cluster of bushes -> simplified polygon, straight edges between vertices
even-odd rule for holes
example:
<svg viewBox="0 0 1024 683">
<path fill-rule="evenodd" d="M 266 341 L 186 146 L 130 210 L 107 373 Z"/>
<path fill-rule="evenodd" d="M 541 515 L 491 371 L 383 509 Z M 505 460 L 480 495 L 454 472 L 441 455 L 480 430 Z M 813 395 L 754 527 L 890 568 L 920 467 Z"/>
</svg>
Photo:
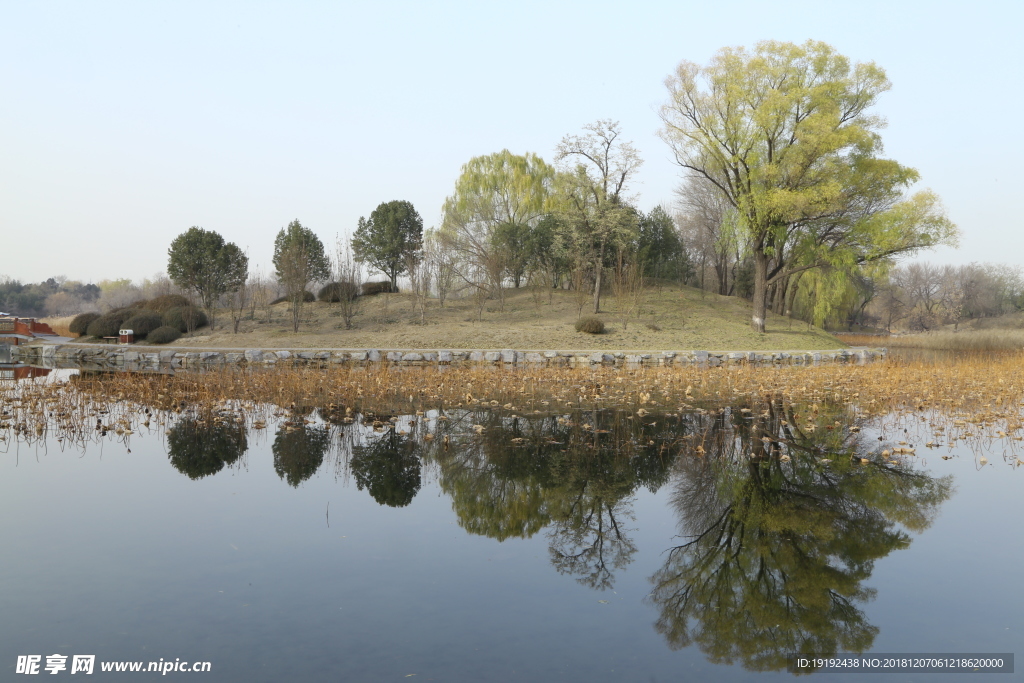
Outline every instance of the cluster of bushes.
<svg viewBox="0 0 1024 683">
<path fill-rule="evenodd" d="M 80 314 L 73 319 L 69 326 L 71 332 L 80 336 L 91 336 L 99 338 L 117 336 L 121 329 L 131 329 L 137 342 L 143 339 L 152 343 L 169 343 L 179 338 L 181 334 L 208 325 L 207 315 L 200 309 L 189 304 L 186 298 L 179 295 L 165 295 L 146 301 L 136 302 L 129 306 L 113 310 L 103 315 L 93 312 Z"/>
<path fill-rule="evenodd" d="M 308 303 L 316 301 L 316 296 L 311 292 L 307 290 L 303 292 L 303 302 Z M 270 305 L 276 305 L 282 303 L 289 302 L 290 300 L 288 296 L 282 296 L 270 302 Z"/>
<path fill-rule="evenodd" d="M 321 302 L 336 303 L 344 301 L 351 301 L 359 296 L 359 289 L 355 283 L 347 281 L 329 283 L 319 290 L 318 297 Z"/>
</svg>

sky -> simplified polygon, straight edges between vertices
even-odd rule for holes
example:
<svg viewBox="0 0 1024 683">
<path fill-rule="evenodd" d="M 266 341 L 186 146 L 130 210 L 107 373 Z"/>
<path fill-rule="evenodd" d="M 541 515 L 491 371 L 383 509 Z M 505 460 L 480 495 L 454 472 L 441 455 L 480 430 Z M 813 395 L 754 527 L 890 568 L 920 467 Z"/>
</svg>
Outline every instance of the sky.
<svg viewBox="0 0 1024 683">
<path fill-rule="evenodd" d="M 682 59 L 705 65 L 722 46 L 753 46 L 758 40 L 825 41 L 856 62 L 875 61 L 893 83 L 873 111 L 889 120 L 883 135 L 886 155 L 921 172 L 920 187 L 935 190 L 962 233 L 960 249 L 940 248 L 919 257 L 938 263 L 998 262 L 1024 266 L 1024 239 L 1017 194 L 1024 184 L 1022 106 L 1024 2 L 826 2 L 297 2 L 0 2 L 0 7 L 0 275 L 31 283 L 57 275 L 88 282 L 119 278 L 141 280 L 165 271 L 170 241 L 193 225 L 213 230 L 248 251 L 251 267 L 270 271 L 274 236 L 294 218 L 315 232 L 329 249 L 382 201 L 411 200 L 429 227 L 439 224 L 442 205 L 468 159 L 506 149 L 539 154 L 551 163 L 559 139 L 599 119 L 616 119 L 645 160 L 633 189 L 641 210 L 672 202 L 681 174 L 659 136 L 658 107 L 668 99 L 664 80 Z"/>
</svg>

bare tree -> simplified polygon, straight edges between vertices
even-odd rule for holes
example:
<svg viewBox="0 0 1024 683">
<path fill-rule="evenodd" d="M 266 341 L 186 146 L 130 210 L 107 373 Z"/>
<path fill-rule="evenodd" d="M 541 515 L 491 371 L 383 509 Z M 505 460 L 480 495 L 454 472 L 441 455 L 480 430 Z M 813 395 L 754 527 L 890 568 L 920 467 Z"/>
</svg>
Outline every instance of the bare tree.
<svg viewBox="0 0 1024 683">
<path fill-rule="evenodd" d="M 338 305 L 345 329 L 351 329 L 354 319 L 360 312 L 362 300 L 359 295 L 363 280 L 363 275 L 360 263 L 355 260 L 350 237 L 343 239 L 336 237 L 336 250 L 334 262 L 334 274 L 335 280 L 338 285 Z"/>
<path fill-rule="evenodd" d="M 635 215 L 626 205 L 626 193 L 629 183 L 643 162 L 632 143 L 621 140 L 621 129 L 618 121 L 600 120 L 584 127 L 585 135 L 566 135 L 558 145 L 556 159 L 569 167 L 561 179 L 565 225 L 578 235 L 578 241 L 586 240 L 594 244 L 593 257 L 594 287 L 593 291 L 594 313 L 599 313 L 604 261 L 607 251 L 626 234 L 634 233 L 637 229 Z"/>
</svg>

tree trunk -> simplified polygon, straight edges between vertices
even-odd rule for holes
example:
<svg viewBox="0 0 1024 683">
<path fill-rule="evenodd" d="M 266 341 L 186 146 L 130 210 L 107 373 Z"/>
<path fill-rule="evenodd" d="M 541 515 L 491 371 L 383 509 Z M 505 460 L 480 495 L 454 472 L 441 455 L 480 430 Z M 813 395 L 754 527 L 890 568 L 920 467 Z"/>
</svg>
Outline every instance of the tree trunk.
<svg viewBox="0 0 1024 683">
<path fill-rule="evenodd" d="M 300 293 L 298 297 L 292 299 L 292 312 L 293 332 L 299 332 L 300 311 L 303 293 Z"/>
<path fill-rule="evenodd" d="M 754 290 L 753 297 L 752 330 L 759 333 L 764 333 L 767 310 L 767 278 L 768 256 L 760 249 L 754 249 Z"/>
<path fill-rule="evenodd" d="M 594 303 L 594 315 L 600 313 L 600 301 L 603 267 L 603 257 L 605 246 L 603 239 L 600 244 L 597 260 L 595 264 L 595 285 L 593 297 Z"/>
</svg>

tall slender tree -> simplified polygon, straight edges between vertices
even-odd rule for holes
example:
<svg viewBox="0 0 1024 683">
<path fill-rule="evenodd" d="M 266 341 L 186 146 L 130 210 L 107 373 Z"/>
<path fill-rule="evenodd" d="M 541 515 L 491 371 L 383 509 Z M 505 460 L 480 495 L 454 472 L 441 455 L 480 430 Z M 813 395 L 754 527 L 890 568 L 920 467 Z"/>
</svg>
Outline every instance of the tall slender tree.
<svg viewBox="0 0 1024 683">
<path fill-rule="evenodd" d="M 278 280 L 286 288 L 286 295 L 291 302 L 293 327 L 293 331 L 298 332 L 302 305 L 304 301 L 305 291 L 311 282 L 327 280 L 330 276 L 330 263 L 320 239 L 310 230 L 302 226 L 298 220 L 294 220 L 285 228 L 281 229 L 276 237 L 273 260 Z"/>
</svg>

